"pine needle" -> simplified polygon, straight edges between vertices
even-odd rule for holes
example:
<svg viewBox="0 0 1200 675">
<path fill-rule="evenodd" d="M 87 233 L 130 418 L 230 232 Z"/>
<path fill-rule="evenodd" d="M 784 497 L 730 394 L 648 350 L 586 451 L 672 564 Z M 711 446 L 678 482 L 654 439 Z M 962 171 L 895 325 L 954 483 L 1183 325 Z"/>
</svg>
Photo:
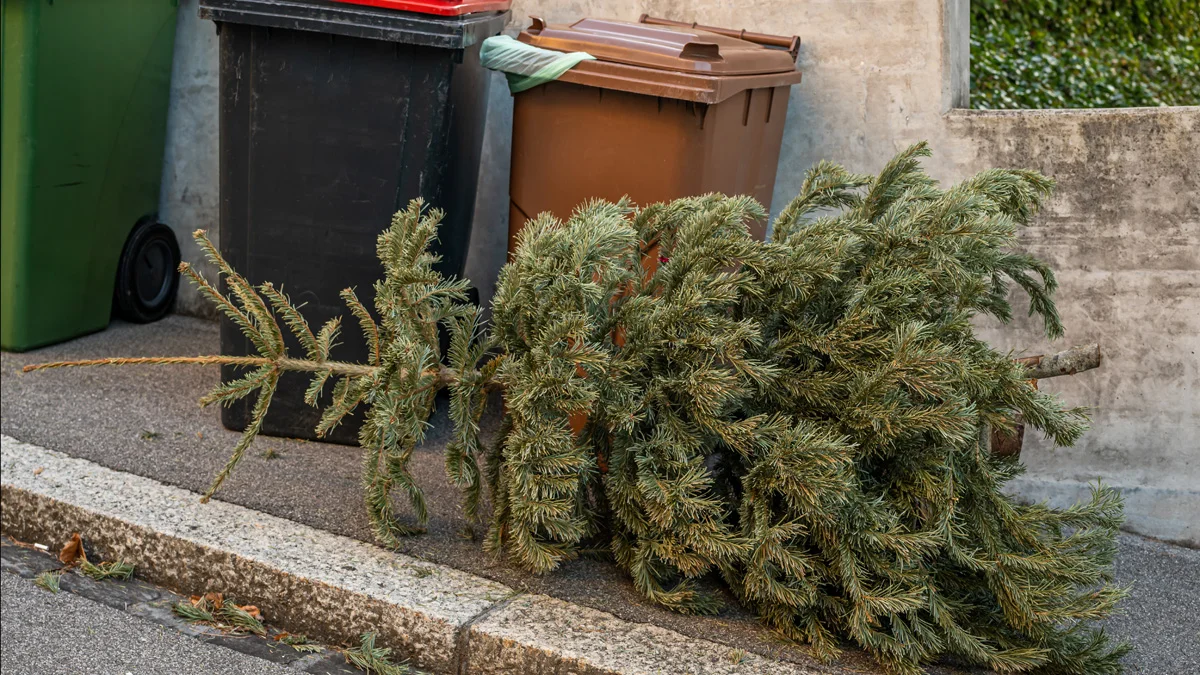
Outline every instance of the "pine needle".
<svg viewBox="0 0 1200 675">
<path fill-rule="evenodd" d="M 230 458 L 203 496 L 201 501 L 206 503 L 232 473 L 259 432 L 269 408 L 279 377 L 279 370 L 273 370 L 265 378 L 259 389 L 259 397 L 253 409 L 250 422 L 246 427 Z"/>
<path fill-rule="evenodd" d="M 62 572 L 58 571 L 47 571 L 39 574 L 34 578 L 34 584 L 41 588 L 50 592 L 56 594 L 60 591 L 60 580 L 62 576 Z"/>
<path fill-rule="evenodd" d="M 187 621 L 194 623 L 215 623 L 216 619 L 208 603 L 203 602 L 198 604 L 185 600 L 176 603 L 172 605 L 172 612 Z"/>
<path fill-rule="evenodd" d="M 266 634 L 266 629 L 261 621 L 242 607 L 237 605 L 230 601 L 226 601 L 213 614 L 217 621 L 228 625 L 237 631 L 247 632 L 262 636 Z"/>
<path fill-rule="evenodd" d="M 406 675 L 412 671 L 406 663 L 395 664 L 390 660 L 391 648 L 375 647 L 376 633 L 364 633 L 361 638 L 361 642 L 357 647 L 342 651 L 347 662 L 371 675 Z"/>
<path fill-rule="evenodd" d="M 322 645 L 314 643 L 306 636 L 301 634 L 282 633 L 275 636 L 275 640 L 289 646 L 299 652 L 308 653 L 312 653 L 324 651 L 325 647 Z"/>
<path fill-rule="evenodd" d="M 108 579 L 128 580 L 132 578 L 135 570 L 134 565 L 122 561 L 110 562 L 101 562 L 95 565 L 85 559 L 81 559 L 79 567 L 80 572 L 97 581 L 102 581 Z"/>
</svg>

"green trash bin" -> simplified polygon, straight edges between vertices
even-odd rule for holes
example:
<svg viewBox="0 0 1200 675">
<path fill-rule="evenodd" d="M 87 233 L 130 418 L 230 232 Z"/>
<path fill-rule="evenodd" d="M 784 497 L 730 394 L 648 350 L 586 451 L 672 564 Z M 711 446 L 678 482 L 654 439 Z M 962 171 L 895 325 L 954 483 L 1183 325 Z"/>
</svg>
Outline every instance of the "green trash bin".
<svg viewBox="0 0 1200 675">
<path fill-rule="evenodd" d="M 178 284 L 178 245 L 169 229 L 156 221 L 161 175 L 178 0 L 0 0 L 0 73 L 0 224 L 2 228 L 0 259 L 0 347 L 19 352 L 106 328 L 113 311 L 133 321 L 151 321 L 170 310 Z"/>
</svg>

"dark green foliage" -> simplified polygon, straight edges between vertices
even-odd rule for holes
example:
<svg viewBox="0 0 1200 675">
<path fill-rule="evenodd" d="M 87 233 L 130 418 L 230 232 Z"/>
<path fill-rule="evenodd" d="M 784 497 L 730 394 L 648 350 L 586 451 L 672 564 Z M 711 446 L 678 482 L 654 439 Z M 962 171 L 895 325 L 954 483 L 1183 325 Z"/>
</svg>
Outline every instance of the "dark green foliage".
<svg viewBox="0 0 1200 675">
<path fill-rule="evenodd" d="M 771 361 L 784 376 L 750 396 L 741 415 L 788 414 L 786 422 L 773 417 L 754 453 L 724 453 L 742 479 L 738 522 L 753 547 L 748 561 L 725 573 L 733 589 L 779 630 L 832 652 L 835 635 L 847 636 L 899 672 L 944 653 L 1007 672 L 1061 659 L 1088 673 L 1112 668 L 1122 648 L 1085 659 L 1064 657 L 1079 635 L 1078 622 L 1107 614 L 1124 591 L 1096 585 L 1110 581 L 1113 535 L 1122 518 L 1119 495 L 1103 488 L 1069 515 L 1018 505 L 1001 493 L 1002 484 L 1021 471 L 1017 462 L 989 455 L 981 430 L 1011 425 L 1017 414 L 1064 446 L 1075 441 L 1085 428 L 1083 415 L 1028 385 L 1021 368 L 974 337 L 969 319 L 979 313 L 1008 318 L 1007 287 L 1012 280 L 1027 290 L 1050 335 L 1062 333 L 1052 300 L 1053 275 L 1037 260 L 1005 250 L 1052 187 L 1049 181 L 1031 172 L 987 171 L 944 192 L 916 167 L 920 146 L 898 156 L 875 181 L 847 175 L 837 167 L 819 166 L 810 173 L 801 194 L 776 223 L 773 241 L 782 251 L 749 284 L 768 289 L 742 307 L 765 328 L 759 359 Z M 837 204 L 847 207 L 835 217 L 805 218 L 814 209 Z M 867 184 L 862 191 L 817 186 Z"/>
<path fill-rule="evenodd" d="M 630 277 L 637 258 L 626 259 L 637 243 L 625 220 L 629 206 L 598 202 L 580 206 L 576 227 L 568 232 L 549 214 L 534 219 L 521 234 L 520 253 L 501 273 L 493 306 L 493 338 L 504 359 L 496 372 L 496 382 L 505 388 L 506 419 L 501 441 L 489 463 L 493 513 L 489 549 L 506 549 L 512 559 L 537 572 L 553 570 L 561 560 L 574 555 L 574 545 L 594 530 L 588 496 L 597 476 L 593 453 L 587 442 L 577 442 L 569 423 L 570 415 L 593 409 L 600 397 L 601 376 L 612 354 L 598 345 L 614 327 L 605 321 L 608 305 Z"/>
<path fill-rule="evenodd" d="M 212 252 L 234 295 L 209 294 L 258 346 L 261 357 L 197 357 L 187 361 L 249 366 L 250 375 L 207 396 L 214 403 L 260 392 L 261 418 L 280 370 L 314 372 L 312 403 L 328 378 L 338 379 L 319 428 L 326 431 L 359 405 L 367 407 L 362 440 L 369 515 L 382 544 L 418 530 L 397 517 L 391 493 L 404 493 L 420 526 L 426 515 L 422 494 L 407 468 L 441 387 L 448 387 L 455 431 L 445 463 L 469 517 L 483 519 L 490 500 L 488 547 L 533 572 L 546 573 L 581 553 L 607 549 L 648 599 L 681 612 L 714 613 L 720 605 L 699 580 L 722 582 L 775 631 L 831 659 L 848 643 L 861 647 L 894 672 L 917 673 L 922 665 L 947 656 L 1004 672 L 1116 673 L 1127 646 L 1110 644 L 1090 623 L 1110 613 L 1125 591 L 1112 585 L 1111 568 L 1122 510 L 1119 494 L 1098 485 L 1090 500 L 1065 510 L 1019 504 L 1001 491 L 1023 469 L 1017 459 L 990 454 L 990 431 L 1025 423 L 1065 446 L 1085 432 L 1086 417 L 1030 385 L 1024 367 L 975 338 L 971 320 L 980 315 L 1010 319 L 1009 290 L 1019 285 L 1050 338 L 1061 335 L 1053 273 L 1042 262 L 1014 250 L 1017 231 L 1031 220 L 1052 189 L 1052 181 L 1028 171 L 991 170 L 944 190 L 920 169 L 923 143 L 900 154 L 877 176 L 855 175 L 827 162 L 813 168 L 765 242 L 752 239 L 747 225 L 767 216 L 752 198 L 709 195 L 638 208 L 628 203 L 584 203 L 565 222 L 544 214 L 525 227 L 512 261 L 500 274 L 489 331 L 466 299 L 466 282 L 442 279 L 429 252 L 441 214 L 413 202 L 378 240 L 386 277 L 375 285 L 377 323 L 350 290 L 343 297 L 374 350 L 370 364 L 328 362 L 336 321 L 314 334 L 281 292 L 250 288 Z M 492 388 L 504 391 L 503 421 L 495 445 L 483 447 L 478 424 Z M 285 355 L 276 317 L 301 340 L 307 359 Z M 439 323 L 452 333 L 445 366 L 437 343 Z M 258 427 L 250 427 L 222 476 L 234 465 Z"/>
<path fill-rule="evenodd" d="M 412 450 L 422 441 L 437 391 L 443 385 L 437 327 L 442 321 L 462 321 L 475 316 L 474 309 L 465 305 L 467 281 L 446 281 L 431 268 L 438 258 L 428 252 L 443 214 L 437 210 L 423 214 L 421 202 L 415 202 L 394 217 L 391 227 L 379 237 L 378 253 L 386 271 L 385 278 L 375 284 L 375 310 L 380 319 L 378 325 L 349 288 L 342 295 L 359 323 L 369 345 L 373 346 L 374 360 L 368 373 L 358 376 L 344 376 L 338 383 L 318 429 L 328 431 L 360 404 L 368 406 L 359 439 L 364 451 L 364 478 L 368 510 L 378 539 L 387 546 L 395 546 L 397 537 L 419 532 L 422 528 L 405 525 L 395 516 L 391 495 L 394 488 L 406 496 L 420 526 L 427 518 L 423 493 L 407 469 Z"/>
<path fill-rule="evenodd" d="M 1194 0 L 973 0 L 971 7 L 971 105 L 975 108 L 1092 108 L 1200 104 L 1200 4 Z"/>
<path fill-rule="evenodd" d="M 594 525 L 608 532 L 614 557 L 648 598 L 683 612 L 713 612 L 717 603 L 696 591 L 695 579 L 718 570 L 736 595 L 783 635 L 811 643 L 820 656 L 833 656 L 847 637 L 898 673 L 945 655 L 1005 671 L 1105 672 L 1113 670 L 1125 647 L 1110 647 L 1083 622 L 1107 615 L 1124 591 L 1108 585 L 1121 499 L 1107 488 L 1069 512 L 1017 505 L 1000 490 L 1021 466 L 988 453 L 986 429 L 1012 426 L 1018 415 L 1060 444 L 1071 444 L 1086 428 L 1083 415 L 1028 385 L 1021 367 L 975 338 L 970 319 L 980 313 L 1008 319 L 1010 284 L 1024 287 L 1051 337 L 1062 333 L 1053 302 L 1054 276 L 1040 261 L 1008 250 L 1053 185 L 1032 171 L 987 171 L 945 191 L 918 168 L 923 145 L 898 155 L 875 179 L 823 163 L 809 173 L 800 196 L 784 209 L 767 244 L 751 240 L 746 224 L 764 215 L 752 199 L 706 196 L 634 211 L 622 205 L 588 205 L 562 224 L 544 216 L 525 234 L 495 300 L 495 329 L 503 355 L 529 364 L 505 384 L 510 424 L 499 456 L 494 534 L 518 563 L 540 571 L 569 556 Z M 555 493 L 545 492 L 541 457 L 555 457 Z M 567 414 L 585 408 L 589 425 L 573 440 Z M 643 274 L 641 258 L 657 243 L 655 273 Z M 532 528 L 553 519 L 562 520 L 559 528 Z"/>
<path fill-rule="evenodd" d="M 321 404 L 319 396 L 329 379 L 336 383 L 317 428 L 318 434 L 328 433 L 360 405 L 368 406 L 358 440 L 364 449 L 364 482 L 369 516 L 379 541 L 393 547 L 399 537 L 419 532 L 427 517 L 423 493 L 407 469 L 412 451 L 422 440 L 437 391 L 451 380 L 441 366 L 437 327 L 444 321 L 467 332 L 455 338 L 456 356 L 481 358 L 481 348 L 470 341 L 476 335 L 477 309 L 465 305 L 467 281 L 444 280 L 431 266 L 439 259 L 428 251 L 442 216 L 437 210 L 424 213 L 421 202 L 415 200 L 407 210 L 395 214 L 391 227 L 379 236 L 378 253 L 387 273 L 375 286 L 375 310 L 381 321 L 377 323 L 351 288 L 341 294 L 372 350 L 370 364 L 348 364 L 329 360 L 329 353 L 341 329 L 340 319 L 331 320 L 315 334 L 288 297 L 268 282 L 255 289 L 222 259 L 202 232 L 196 232 L 197 242 L 217 267 L 230 293 L 223 294 L 188 266 L 182 270 L 239 327 L 259 352 L 259 357 L 229 359 L 229 363 L 254 367 L 245 377 L 219 386 L 201 399 L 201 404 L 227 403 L 258 392 L 252 419 L 228 462 L 204 497 L 209 498 L 232 472 L 259 431 L 282 370 L 305 371 L 314 375 L 305 397 L 312 406 Z M 457 483 L 475 497 L 467 501 L 469 510 L 478 509 L 479 469 L 463 472 L 461 454 L 452 452 L 448 460 Z M 406 495 L 418 524 L 406 525 L 396 516 L 391 496 L 394 489 Z M 456 415 L 456 421 L 477 423 L 481 406 L 474 388 L 469 388 L 454 399 L 471 407 L 470 415 Z M 305 351 L 305 359 L 288 356 L 281 336 L 284 326 L 295 335 Z M 457 389 L 477 383 L 479 374 L 457 381 Z"/>
</svg>

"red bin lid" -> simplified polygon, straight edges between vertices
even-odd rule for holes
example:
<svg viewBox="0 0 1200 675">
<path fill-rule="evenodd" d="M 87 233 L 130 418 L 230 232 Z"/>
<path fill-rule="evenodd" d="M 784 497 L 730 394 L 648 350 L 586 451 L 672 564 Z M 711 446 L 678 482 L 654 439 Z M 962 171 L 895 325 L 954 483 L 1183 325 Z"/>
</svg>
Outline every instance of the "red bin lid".
<svg viewBox="0 0 1200 675">
<path fill-rule="evenodd" d="M 456 16 L 471 13 L 508 10 L 511 4 L 511 0 L 334 0 L 341 3 L 362 5 L 404 11 L 442 16 Z"/>
</svg>

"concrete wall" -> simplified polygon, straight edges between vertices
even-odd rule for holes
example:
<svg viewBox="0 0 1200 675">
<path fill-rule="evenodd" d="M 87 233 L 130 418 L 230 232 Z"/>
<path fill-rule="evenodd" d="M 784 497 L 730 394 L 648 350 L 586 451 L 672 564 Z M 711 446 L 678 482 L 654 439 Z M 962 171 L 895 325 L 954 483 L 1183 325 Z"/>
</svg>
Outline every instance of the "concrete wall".
<svg viewBox="0 0 1200 675">
<path fill-rule="evenodd" d="M 1101 370 L 1044 383 L 1072 403 L 1094 408 L 1094 428 L 1075 448 L 1054 450 L 1039 438 L 1027 439 L 1024 457 L 1030 472 L 1016 487 L 1023 495 L 1063 503 L 1080 495 L 1097 477 L 1126 491 L 1130 529 L 1166 539 L 1200 544 L 1200 336 L 1200 108 L 1075 111 L 967 112 L 968 81 L 968 0 L 770 0 L 748 3 L 725 0 L 515 0 L 510 32 L 526 26 L 530 15 L 561 23 L 585 16 L 635 18 L 644 12 L 671 18 L 803 37 L 800 64 L 805 80 L 793 90 L 773 206 L 776 211 L 798 190 L 804 170 L 820 159 L 836 160 L 858 171 L 877 171 L 896 151 L 918 140 L 929 140 L 936 156 L 927 164 L 935 176 L 950 182 L 991 166 L 1035 168 L 1058 179 L 1061 187 L 1045 215 L 1022 236 L 1023 247 L 1051 262 L 1062 282 L 1059 297 L 1068 336 L 1050 345 L 1029 322 L 1018 320 L 1008 327 L 980 324 L 981 333 L 998 347 L 1036 354 L 1094 340 L 1102 343 L 1107 361 Z M 511 102 L 501 76 L 495 77 L 468 273 L 487 299 L 505 255 Z M 185 212 L 201 226 L 215 227 L 215 199 Z M 212 146 L 196 149 L 202 157 L 215 150 L 215 133 L 192 124 L 192 140 Z M 179 91 L 217 112 L 209 91 Z M 196 50 L 215 69 L 210 48 Z M 215 198 L 215 187 L 196 193 Z"/>
<path fill-rule="evenodd" d="M 219 204 L 217 35 L 212 22 L 200 20 L 196 0 L 179 0 L 175 55 L 172 74 L 171 99 L 168 115 L 168 138 L 165 151 L 162 193 L 160 199 L 160 220 L 173 228 L 180 245 L 183 259 L 197 265 L 210 279 L 215 278 L 212 268 L 202 258 L 191 234 L 198 229 L 206 230 L 215 237 L 219 226 Z M 175 309 L 181 313 L 216 318 L 216 310 L 187 283 L 182 283 Z"/>
<path fill-rule="evenodd" d="M 1038 438 L 1022 454 L 1030 471 L 1017 488 L 1027 496 L 1063 504 L 1087 491 L 1087 483 L 1099 479 L 1124 488 L 1131 530 L 1195 545 L 1200 541 L 1200 312 L 1200 175 L 1194 166 L 1200 155 L 1200 110 L 1193 108 L 1087 112 L 996 113 L 956 112 L 946 116 L 949 168 L 975 170 L 988 165 L 1034 167 L 1058 179 L 1059 187 L 1049 212 L 1022 236 L 1023 248 L 1050 263 L 1060 278 L 1059 304 L 1067 332 L 1062 344 L 1101 342 L 1106 361 L 1099 371 L 1044 382 L 1042 387 L 1093 409 L 1093 430 L 1074 448 L 1056 449 Z M 1057 348 L 1041 338 L 1029 320 L 1016 320 L 1012 326 L 981 325 L 983 336 L 998 347 L 1043 352 Z"/>
</svg>

